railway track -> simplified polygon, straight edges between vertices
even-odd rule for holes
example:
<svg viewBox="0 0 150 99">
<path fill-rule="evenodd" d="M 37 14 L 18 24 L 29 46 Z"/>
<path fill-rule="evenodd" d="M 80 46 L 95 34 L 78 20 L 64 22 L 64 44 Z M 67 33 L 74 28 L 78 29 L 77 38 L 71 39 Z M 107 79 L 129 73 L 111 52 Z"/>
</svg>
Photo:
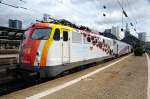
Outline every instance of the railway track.
<svg viewBox="0 0 150 99">
<path fill-rule="evenodd" d="M 6 84 L 12 81 L 14 81 L 15 78 L 11 75 L 9 74 L 8 70 L 11 70 L 16 68 L 17 60 L 17 54 L 1 54 L 0 57 L 0 83 L 1 87 L 0 85 L 0 91 L 2 87 L 4 90 L 3 85 L 4 84 L 8 85 Z"/>
<path fill-rule="evenodd" d="M 19 90 L 24 89 L 22 88 L 26 88 L 33 85 L 37 84 L 37 79 L 38 81 L 37 77 L 35 80 L 35 78 L 31 79 L 29 77 L 28 81 L 27 79 L 20 78 L 22 77 L 18 78 L 18 74 L 20 77 L 20 73 L 19 75 L 16 70 L 17 70 L 17 64 L 15 64 L 16 62 L 16 60 L 11 58 L 7 59 L 9 58 L 4 58 L 6 59 L 2 59 L 1 62 L 2 62 L 0 66 L 0 96 L 6 94 Z M 7 63 L 9 59 L 10 62 L 11 60 L 11 64 L 9 63 Z"/>
<path fill-rule="evenodd" d="M 20 78 L 19 79 L 14 77 L 13 75 L 8 75 L 7 72 L 4 78 L 5 78 L 4 80 L 0 80 L 1 81 L 5 82 L 4 83 L 0 83 L 0 96 L 13 92 L 19 90 L 30 87 L 34 85 L 40 84 L 48 81 L 62 77 L 66 75 L 67 75 L 83 70 L 97 65 L 94 63 L 92 64 L 90 64 L 82 66 L 72 69 L 68 71 L 66 71 L 55 77 L 51 78 L 45 78 L 43 79 L 39 78 L 39 76 L 38 75 L 33 77 L 34 78 L 30 78 L 30 77 L 26 79 Z"/>
<path fill-rule="evenodd" d="M 0 96 L 13 92 L 19 90 L 30 87 L 31 86 L 38 84 L 37 83 L 37 79 L 26 80 L 22 79 L 17 79 L 13 78 L 12 80 L 6 83 L 2 84 L 0 84 Z"/>
<path fill-rule="evenodd" d="M 34 85 L 44 83 L 44 82 L 59 78 L 60 77 L 61 77 L 77 72 L 91 67 L 96 66 L 100 64 L 102 64 L 106 62 L 113 60 L 111 59 L 108 59 L 101 61 L 97 63 L 93 63 L 77 67 L 70 70 L 65 71 L 57 76 L 52 78 L 47 78 L 43 79 L 39 78 L 39 77 L 38 73 L 36 76 L 30 78 L 29 76 L 27 79 L 23 78 L 15 78 L 17 77 L 13 75 L 9 75 L 9 74 L 7 71 L 4 75 L 3 73 L 4 77 L 3 75 L 3 80 L 1 80 L 1 77 L 2 75 L 0 74 L 1 75 L 0 77 L 0 81 L 4 82 L 5 83 L 0 83 L 0 96 L 13 92 L 19 90 L 30 87 Z M 10 68 L 10 65 L 9 66 Z"/>
</svg>

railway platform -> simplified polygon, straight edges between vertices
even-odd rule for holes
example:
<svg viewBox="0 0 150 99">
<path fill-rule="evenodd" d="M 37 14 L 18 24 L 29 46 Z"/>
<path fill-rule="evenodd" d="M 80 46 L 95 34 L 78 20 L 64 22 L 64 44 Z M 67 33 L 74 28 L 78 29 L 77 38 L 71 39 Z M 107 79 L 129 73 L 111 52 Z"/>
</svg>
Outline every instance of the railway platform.
<svg viewBox="0 0 150 99">
<path fill-rule="evenodd" d="M 131 54 L 126 56 L 104 63 L 98 65 L 78 72 L 62 77 L 37 85 L 6 95 L 0 97 L 0 99 L 147 99 L 147 95 L 148 79 L 148 65 L 147 60 L 149 60 L 149 56 L 145 57 L 148 55 L 144 55 L 140 57 Z"/>
</svg>

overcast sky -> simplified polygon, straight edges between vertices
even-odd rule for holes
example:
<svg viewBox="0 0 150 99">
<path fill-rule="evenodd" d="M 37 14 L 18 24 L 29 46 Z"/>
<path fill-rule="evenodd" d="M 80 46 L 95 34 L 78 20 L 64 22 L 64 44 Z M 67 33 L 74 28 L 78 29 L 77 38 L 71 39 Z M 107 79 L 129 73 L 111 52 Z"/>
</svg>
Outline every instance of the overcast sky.
<svg viewBox="0 0 150 99">
<path fill-rule="evenodd" d="M 99 31 L 104 31 L 104 29 L 113 27 L 111 25 L 123 27 L 122 26 L 122 15 L 121 8 L 118 3 L 117 1 L 123 2 L 123 6 L 129 17 L 130 18 L 124 18 L 124 28 L 126 22 L 130 23 L 131 21 L 134 25 L 134 27 L 130 27 L 131 30 L 133 35 L 137 36 L 137 35 L 133 30 L 135 27 L 137 30 L 137 32 L 147 32 L 150 37 L 150 0 L 99 0 L 23 0 L 26 2 L 20 2 L 20 0 L 0 0 L 0 1 L 14 5 L 24 7 L 29 9 L 30 10 L 25 10 L 20 8 L 18 9 L 10 7 L 8 7 L 5 5 L 0 4 L 0 25 L 3 26 L 8 26 L 8 19 L 18 19 L 23 21 L 23 27 L 26 28 L 33 22 L 37 19 L 41 19 L 44 13 L 48 13 L 54 17 L 61 19 L 65 18 L 77 24 L 89 26 L 90 28 L 95 29 Z M 104 9 L 103 8 L 104 4 L 108 8 Z M 105 17 L 101 14 L 105 13 L 107 17 Z M 146 38 L 149 39 L 150 39 L 150 38 Z"/>
</svg>

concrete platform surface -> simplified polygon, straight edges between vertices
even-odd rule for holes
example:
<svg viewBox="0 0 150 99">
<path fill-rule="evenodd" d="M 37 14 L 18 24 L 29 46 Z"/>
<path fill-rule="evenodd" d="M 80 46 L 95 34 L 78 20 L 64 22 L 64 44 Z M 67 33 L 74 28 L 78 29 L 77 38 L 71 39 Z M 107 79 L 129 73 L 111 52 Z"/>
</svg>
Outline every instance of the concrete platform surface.
<svg viewBox="0 0 150 99">
<path fill-rule="evenodd" d="M 85 70 L 74 73 L 64 77 L 58 78 L 54 80 L 49 81 L 45 83 L 28 88 L 3 96 L 0 97 L 0 99 L 52 99 L 147 99 L 147 91 L 148 71 L 148 67 L 145 54 L 144 56 L 138 57 L 131 55 L 130 56 L 121 61 L 117 61 L 121 59 L 118 59 L 105 63 L 99 65 Z M 78 78 L 87 74 L 91 75 L 79 80 Z M 98 70 L 94 75 L 93 71 L 97 71 Z M 105 69 L 104 67 L 108 66 Z M 99 70 L 100 68 L 104 69 Z"/>
</svg>

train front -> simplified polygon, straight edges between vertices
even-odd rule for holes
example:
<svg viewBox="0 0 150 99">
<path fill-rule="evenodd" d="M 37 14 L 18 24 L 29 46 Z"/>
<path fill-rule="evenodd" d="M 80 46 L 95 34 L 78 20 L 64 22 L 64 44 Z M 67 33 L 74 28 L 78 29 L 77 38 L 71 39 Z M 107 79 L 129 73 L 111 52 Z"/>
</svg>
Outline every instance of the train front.
<svg viewBox="0 0 150 99">
<path fill-rule="evenodd" d="M 21 64 L 21 69 L 31 71 L 39 72 L 41 68 L 43 68 L 46 66 L 41 66 L 42 62 L 42 58 L 46 57 L 43 55 L 42 54 L 43 49 L 44 45 L 45 42 L 49 40 L 52 30 L 52 28 L 49 23 L 37 23 L 39 24 L 35 24 L 28 29 L 25 33 L 25 39 L 23 41 L 21 47 L 22 45 L 20 58 Z"/>
</svg>

